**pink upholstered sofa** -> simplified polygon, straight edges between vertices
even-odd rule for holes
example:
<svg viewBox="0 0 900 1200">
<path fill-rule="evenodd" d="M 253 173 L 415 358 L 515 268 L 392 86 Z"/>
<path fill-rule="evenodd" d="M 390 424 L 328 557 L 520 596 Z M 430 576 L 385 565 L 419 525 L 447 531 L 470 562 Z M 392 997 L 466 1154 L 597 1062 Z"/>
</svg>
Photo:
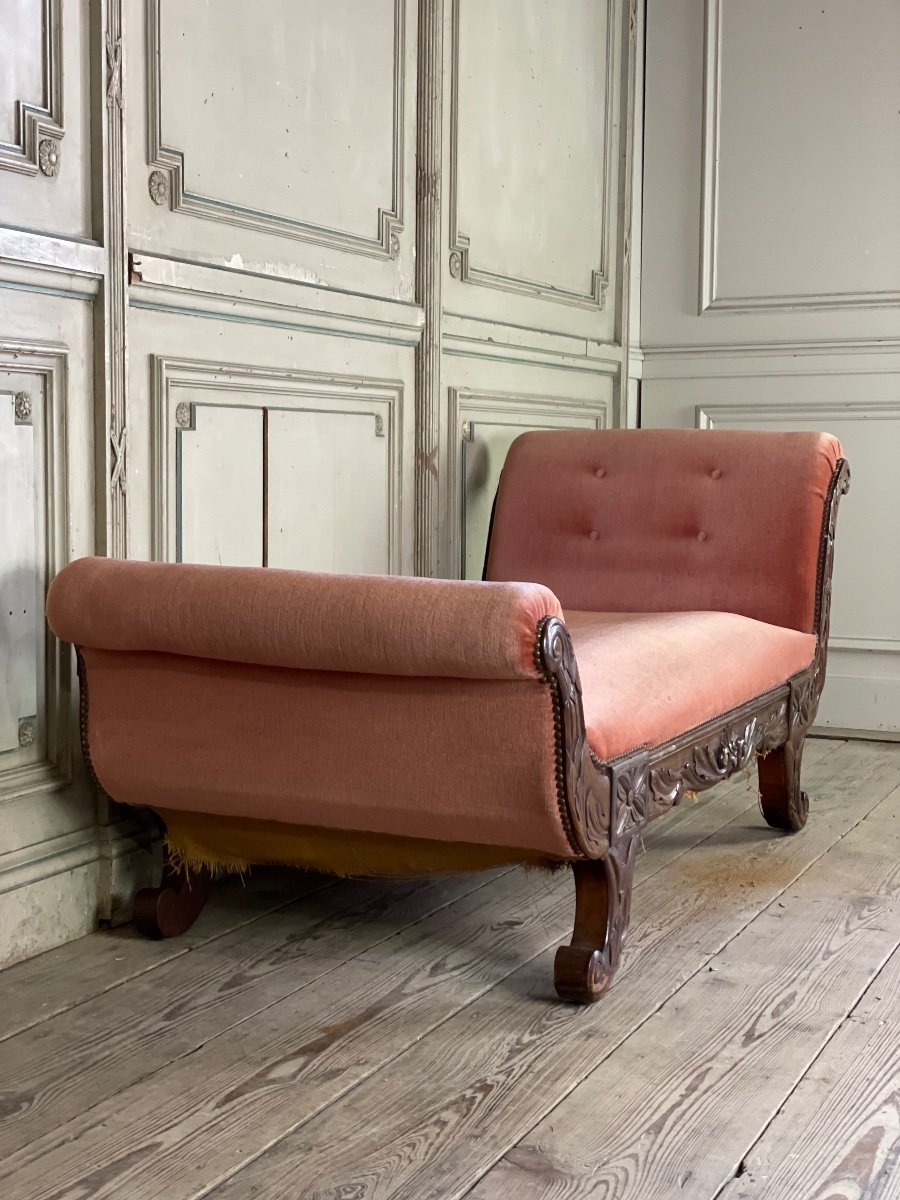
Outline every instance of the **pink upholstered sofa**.
<svg viewBox="0 0 900 1200">
<path fill-rule="evenodd" d="M 84 753 L 99 785 L 117 801 L 155 809 L 166 824 L 170 858 L 161 887 L 138 894 L 135 917 L 146 931 L 164 936 L 186 929 L 203 904 L 210 869 L 274 860 L 351 874 L 476 868 L 502 862 L 573 866 L 577 885 L 573 941 L 556 955 L 556 988 L 565 999 L 594 1001 L 614 975 L 628 924 L 636 836 L 646 823 L 679 802 L 685 791 L 707 788 L 757 759 L 763 815 L 776 828 L 794 832 L 806 821 L 807 800 L 799 781 L 802 746 L 824 682 L 835 517 L 850 478 L 838 441 L 825 434 L 698 431 L 564 432 L 525 433 L 510 449 L 496 500 L 483 583 L 83 559 L 65 568 L 51 586 L 47 612 L 52 630 L 79 649 Z"/>
</svg>

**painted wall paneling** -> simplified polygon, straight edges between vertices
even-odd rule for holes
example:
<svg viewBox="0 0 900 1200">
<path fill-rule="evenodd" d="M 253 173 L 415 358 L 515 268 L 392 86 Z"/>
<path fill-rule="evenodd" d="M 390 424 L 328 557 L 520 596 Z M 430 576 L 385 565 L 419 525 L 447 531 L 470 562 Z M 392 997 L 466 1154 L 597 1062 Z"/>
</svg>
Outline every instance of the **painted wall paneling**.
<svg viewBox="0 0 900 1200">
<path fill-rule="evenodd" d="M 900 162 L 896 130 L 899 95 L 900 10 L 891 0 L 779 3 L 769 0 L 749 5 L 733 0 L 647 0 L 641 341 L 643 350 L 641 408 L 643 424 L 829 430 L 841 437 L 852 465 L 852 488 L 841 510 L 829 674 L 818 720 L 825 728 L 900 737 L 900 581 L 898 562 L 896 456 L 900 443 L 900 221 Z"/>
<path fill-rule="evenodd" d="M 170 0 L 125 0 L 125 32 L 129 64 L 126 79 L 129 238 L 133 249 L 412 301 L 415 230 L 416 4 L 411 0 L 331 0 L 276 0 L 262 21 L 257 10 L 239 0 L 222 0 L 214 6 Z"/>
<path fill-rule="evenodd" d="M 892 0 L 781 3 L 777 0 L 647 0 L 644 166 L 642 346 L 654 350 L 690 346 L 851 341 L 898 337 L 900 297 L 900 156 L 896 136 L 900 10 Z"/>
<path fill-rule="evenodd" d="M 401 381 L 171 359 L 154 358 L 152 476 L 158 483 L 153 502 L 153 554 L 162 559 L 317 570 L 386 573 L 408 570 L 411 558 L 411 512 L 404 525 L 401 496 L 408 439 L 403 427 L 404 391 Z"/>
<path fill-rule="evenodd" d="M 417 398 L 417 567 L 426 573 L 455 575 L 460 569 L 458 521 L 466 528 L 467 496 L 477 509 L 481 503 L 462 475 L 467 455 L 451 419 L 447 388 L 454 388 L 461 360 L 466 360 L 465 385 L 477 391 L 494 391 L 495 364 L 506 363 L 499 390 L 510 387 L 510 422 L 529 428 L 528 412 L 515 416 L 516 396 L 549 395 L 564 409 L 570 399 L 563 375 L 595 379 L 594 398 L 613 389 L 605 419 L 612 423 L 637 419 L 637 394 L 627 377 L 632 364 L 630 318 L 637 292 L 634 276 L 640 190 L 634 180 L 639 142 L 641 5 L 620 0 L 582 0 L 561 6 L 546 0 L 479 5 L 472 0 L 439 0 L 422 5 L 420 35 L 420 121 L 427 112 L 429 127 L 421 133 L 419 244 L 432 258 L 421 266 L 422 297 L 428 314 L 420 350 Z M 438 95 L 421 73 L 426 60 L 443 63 L 443 87 Z M 550 371 L 559 372 L 546 392 L 540 379 Z M 499 466 L 501 442 L 495 442 L 492 458 Z M 437 245 L 440 272 L 431 269 Z"/>
<path fill-rule="evenodd" d="M 497 0 L 488 6 L 471 0 L 447 0 L 445 39 L 449 92 L 445 121 L 448 251 L 444 256 L 446 310 L 543 329 L 557 328 L 612 342 L 616 308 L 610 291 L 617 267 L 619 116 L 621 7 L 616 1 L 572 0 L 564 6 L 545 0 Z"/>
<path fill-rule="evenodd" d="M 0 44 L 0 224 L 74 238 L 92 238 L 91 187 L 92 147 L 90 129 L 90 8 L 88 0 L 17 0 L 3 4 Z"/>
<path fill-rule="evenodd" d="M 0 732 L 0 961 L 39 950 L 127 912 L 132 890 L 149 876 L 154 827 L 87 788 L 73 737 L 76 695 L 70 655 L 46 638 L 38 621 L 44 586 L 62 561 L 94 550 L 122 556 L 263 563 L 321 569 L 458 575 L 481 554 L 485 507 L 511 436 L 525 428 L 609 424 L 634 417 L 635 221 L 641 14 L 637 0 L 474 4 L 474 0 L 276 0 L 266 22 L 238 0 L 10 0 L 0 62 L 0 288 L 5 289 L 0 344 L 27 348 L 0 362 L 4 482 L 22 516 L 4 542 L 7 614 L 1 642 L 17 665 L 4 673 Z M 34 393 L 31 427 L 9 415 L 23 390 Z"/>
</svg>

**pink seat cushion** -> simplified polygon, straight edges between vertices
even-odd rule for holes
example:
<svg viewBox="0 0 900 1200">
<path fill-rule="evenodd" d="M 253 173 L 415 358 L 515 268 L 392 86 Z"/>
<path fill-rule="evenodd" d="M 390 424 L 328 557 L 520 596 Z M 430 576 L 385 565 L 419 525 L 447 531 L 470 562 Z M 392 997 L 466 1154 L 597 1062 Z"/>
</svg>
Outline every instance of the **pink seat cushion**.
<svg viewBox="0 0 900 1200">
<path fill-rule="evenodd" d="M 815 636 L 726 612 L 626 613 L 598 613 L 568 610 L 565 619 L 573 641 L 582 684 L 586 726 L 591 750 L 604 761 L 644 744 L 655 747 L 771 689 L 809 665 L 817 648 Z"/>
</svg>

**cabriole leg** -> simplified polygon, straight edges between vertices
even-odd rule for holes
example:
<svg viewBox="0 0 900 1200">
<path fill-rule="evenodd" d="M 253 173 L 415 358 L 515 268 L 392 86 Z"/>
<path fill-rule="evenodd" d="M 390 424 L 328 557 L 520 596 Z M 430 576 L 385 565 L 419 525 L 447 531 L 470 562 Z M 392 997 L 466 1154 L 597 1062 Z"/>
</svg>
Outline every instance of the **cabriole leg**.
<svg viewBox="0 0 900 1200">
<path fill-rule="evenodd" d="M 789 832 L 799 831 L 806 823 L 809 806 L 808 795 L 801 790 L 800 781 L 801 763 L 805 734 L 804 730 L 784 745 L 758 759 L 758 773 L 762 812 L 767 823 L 774 828 Z"/>
<path fill-rule="evenodd" d="M 203 868 L 187 871 L 183 868 L 173 866 L 167 859 L 164 865 L 160 887 L 140 889 L 135 895 L 133 907 L 133 920 L 140 933 L 153 938 L 166 938 L 178 936 L 188 930 L 196 920 L 205 905 L 210 890 L 211 878 L 209 871 Z"/>
<path fill-rule="evenodd" d="M 558 948 L 555 960 L 555 988 L 562 999 L 580 1003 L 593 1003 L 606 991 L 617 969 L 629 923 L 636 842 L 633 837 L 611 848 L 603 859 L 579 861 L 573 864 L 576 889 L 576 911 L 572 944 Z"/>
</svg>

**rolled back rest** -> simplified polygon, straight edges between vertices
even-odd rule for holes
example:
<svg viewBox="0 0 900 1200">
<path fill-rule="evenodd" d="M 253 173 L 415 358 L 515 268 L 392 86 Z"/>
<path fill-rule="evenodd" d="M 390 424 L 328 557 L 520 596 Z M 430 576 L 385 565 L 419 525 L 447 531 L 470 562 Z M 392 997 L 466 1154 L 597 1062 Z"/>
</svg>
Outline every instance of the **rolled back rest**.
<svg viewBox="0 0 900 1200">
<path fill-rule="evenodd" d="M 486 579 L 542 582 L 556 594 L 564 609 L 619 612 L 712 610 L 731 612 L 806 632 L 815 632 L 817 575 L 826 499 L 842 450 L 837 438 L 825 433 L 698 430 L 580 430 L 528 432 L 513 442 L 504 467 L 498 491 L 486 566 Z"/>
</svg>

